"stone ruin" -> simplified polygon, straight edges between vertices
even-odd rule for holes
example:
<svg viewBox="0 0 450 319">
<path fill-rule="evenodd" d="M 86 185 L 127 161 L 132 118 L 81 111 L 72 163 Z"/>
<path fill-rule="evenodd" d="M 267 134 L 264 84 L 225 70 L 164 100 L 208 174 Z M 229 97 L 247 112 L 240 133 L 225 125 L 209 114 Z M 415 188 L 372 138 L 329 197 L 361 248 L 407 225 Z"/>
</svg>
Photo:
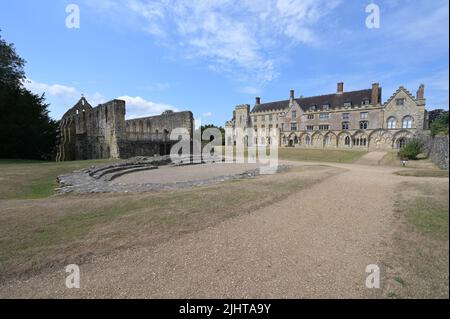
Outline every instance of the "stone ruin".
<svg viewBox="0 0 450 319">
<path fill-rule="evenodd" d="M 170 149 L 178 141 L 170 139 L 171 132 L 177 128 L 185 129 L 191 138 L 193 133 L 193 115 L 191 111 L 179 112 L 167 111 L 160 115 L 136 119 L 125 120 L 126 108 L 124 100 L 113 100 L 93 108 L 83 96 L 77 104 L 65 113 L 60 122 L 57 146 L 57 161 L 63 161 L 97 159 L 120 158 L 125 159 L 140 156 L 162 156 L 170 154 Z"/>
</svg>

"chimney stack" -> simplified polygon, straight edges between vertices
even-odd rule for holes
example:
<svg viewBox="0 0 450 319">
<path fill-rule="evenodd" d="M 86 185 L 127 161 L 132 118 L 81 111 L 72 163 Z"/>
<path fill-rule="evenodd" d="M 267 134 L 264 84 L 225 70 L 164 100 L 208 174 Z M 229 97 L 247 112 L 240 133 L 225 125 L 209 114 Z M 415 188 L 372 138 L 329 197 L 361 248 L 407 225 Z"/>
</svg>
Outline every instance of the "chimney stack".
<svg viewBox="0 0 450 319">
<path fill-rule="evenodd" d="M 337 82 L 337 94 L 343 94 L 344 90 L 344 84 L 343 82 L 339 82 L 338 84 Z"/>
<path fill-rule="evenodd" d="M 260 105 L 261 100 L 260 97 L 256 97 L 256 105 Z"/>
<path fill-rule="evenodd" d="M 424 99 L 424 92 L 425 88 L 424 84 L 421 84 L 419 87 L 419 88 L 416 95 L 416 99 Z"/>
<path fill-rule="evenodd" d="M 372 86 L 372 93 L 371 102 L 373 106 L 377 105 L 380 101 L 379 87 L 379 83 L 373 83 Z"/>
<path fill-rule="evenodd" d="M 293 99 L 295 98 L 295 91 L 294 90 L 290 90 L 290 99 L 294 100 Z"/>
</svg>

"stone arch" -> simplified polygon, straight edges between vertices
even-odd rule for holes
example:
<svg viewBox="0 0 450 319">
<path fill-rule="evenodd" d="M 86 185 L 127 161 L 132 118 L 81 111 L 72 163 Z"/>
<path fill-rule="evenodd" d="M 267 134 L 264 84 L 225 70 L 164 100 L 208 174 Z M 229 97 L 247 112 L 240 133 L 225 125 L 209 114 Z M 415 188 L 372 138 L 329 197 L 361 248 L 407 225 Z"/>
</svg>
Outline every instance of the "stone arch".
<svg viewBox="0 0 450 319">
<path fill-rule="evenodd" d="M 339 133 L 337 137 L 337 143 L 338 147 L 345 148 L 351 148 L 352 146 L 352 137 L 350 132 L 348 131 L 343 131 Z M 346 140 L 347 136 L 349 138 L 349 142 L 347 145 Z"/>
<path fill-rule="evenodd" d="M 394 135 L 392 141 L 392 148 L 399 149 L 402 142 L 406 142 L 411 139 L 412 139 L 413 135 L 410 131 L 406 130 L 401 130 Z"/>
<path fill-rule="evenodd" d="M 324 147 L 330 148 L 331 147 L 337 147 L 337 138 L 336 134 L 332 132 L 328 132 L 324 137 Z"/>
<path fill-rule="evenodd" d="M 366 132 L 362 131 L 363 130 L 359 130 L 355 132 L 352 137 L 352 143 L 353 147 L 362 148 L 367 148 L 369 144 L 369 138 Z"/>
<path fill-rule="evenodd" d="M 289 133 L 288 140 L 288 145 L 291 146 L 296 146 L 294 145 L 298 144 L 298 137 L 295 133 L 291 133 L 290 135 Z"/>
<path fill-rule="evenodd" d="M 307 133 L 301 133 L 299 139 L 301 147 L 302 146 L 307 147 L 311 145 L 311 136 Z"/>
<path fill-rule="evenodd" d="M 369 147 L 371 148 L 378 149 L 382 149 L 391 148 L 392 142 L 392 135 L 387 131 L 383 129 L 379 129 L 375 130 L 369 134 Z"/>
<path fill-rule="evenodd" d="M 311 137 L 311 145 L 314 147 L 318 147 L 323 148 L 324 137 L 323 136 L 320 132 L 315 132 Z"/>
</svg>

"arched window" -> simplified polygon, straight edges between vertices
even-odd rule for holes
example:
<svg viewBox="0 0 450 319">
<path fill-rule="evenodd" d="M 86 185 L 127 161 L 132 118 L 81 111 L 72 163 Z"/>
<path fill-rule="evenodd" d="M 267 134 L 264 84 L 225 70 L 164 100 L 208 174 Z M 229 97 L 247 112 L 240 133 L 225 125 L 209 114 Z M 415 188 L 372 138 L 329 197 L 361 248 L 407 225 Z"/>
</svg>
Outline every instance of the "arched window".
<svg viewBox="0 0 450 319">
<path fill-rule="evenodd" d="M 346 136 L 345 140 L 345 144 L 346 146 L 350 146 L 351 140 L 349 136 Z"/>
<path fill-rule="evenodd" d="M 394 117 L 390 117 L 389 119 L 388 117 L 387 125 L 388 129 L 395 129 L 397 126 L 397 119 Z"/>
<path fill-rule="evenodd" d="M 306 136 L 305 143 L 307 145 L 311 145 L 311 138 L 308 136 Z"/>
<path fill-rule="evenodd" d="M 411 129 L 412 127 L 413 122 L 413 118 L 411 116 L 407 116 L 403 118 L 402 128 L 407 129 Z"/>
<path fill-rule="evenodd" d="M 298 144 L 299 140 L 298 142 L 298 138 L 296 135 L 294 138 L 294 144 Z"/>
<path fill-rule="evenodd" d="M 285 144 L 286 146 L 287 142 L 287 139 L 284 135 L 283 140 L 283 144 Z"/>
<path fill-rule="evenodd" d="M 331 143 L 331 138 L 328 134 L 328 136 L 326 136 L 325 141 L 325 145 L 330 145 Z"/>
</svg>

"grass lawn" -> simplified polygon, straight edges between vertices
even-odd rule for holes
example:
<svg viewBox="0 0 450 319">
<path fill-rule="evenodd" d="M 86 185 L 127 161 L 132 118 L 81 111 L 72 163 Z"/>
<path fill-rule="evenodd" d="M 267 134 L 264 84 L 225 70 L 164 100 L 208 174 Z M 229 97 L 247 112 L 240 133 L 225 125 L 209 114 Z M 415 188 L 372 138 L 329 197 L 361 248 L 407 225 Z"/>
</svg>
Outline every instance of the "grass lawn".
<svg viewBox="0 0 450 319">
<path fill-rule="evenodd" d="M 149 247 L 183 234 L 209 227 L 228 218 L 247 213 L 281 200 L 287 196 L 344 170 L 322 166 L 310 166 L 306 168 L 297 168 L 287 172 L 253 179 L 229 181 L 224 184 L 143 194 L 95 194 L 58 196 L 35 200 L 16 200 L 0 201 L 0 278 L 7 278 L 39 272 L 44 268 L 72 263 L 81 264 L 93 255 L 101 255 L 111 253 L 119 249 L 142 246 Z M 72 169 L 77 165 L 86 166 L 82 163 L 62 164 L 54 164 L 27 164 L 27 174 L 42 174 L 48 178 L 67 169 Z M 41 165 L 53 167 L 41 169 Z"/>
<path fill-rule="evenodd" d="M 45 198 L 54 194 L 54 188 L 57 187 L 56 176 L 67 173 L 79 169 L 86 168 L 93 165 L 112 162 L 115 160 L 96 160 L 84 161 L 62 162 L 47 162 L 27 160 L 18 160 L 0 159 L 0 199 L 32 199 Z"/>
<path fill-rule="evenodd" d="M 422 170 L 416 169 L 418 170 L 405 170 L 396 172 L 394 173 L 400 176 L 425 177 L 434 177 L 445 178 L 449 178 L 449 171 L 436 169 L 434 170 Z"/>
<path fill-rule="evenodd" d="M 384 288 L 387 297 L 394 298 L 449 298 L 449 198 L 448 194 L 449 188 L 448 180 L 442 180 L 426 181 L 421 179 L 416 182 L 410 182 L 402 183 L 397 192 L 396 210 L 397 214 L 396 228 L 393 238 L 393 246 L 386 260 L 387 280 Z"/>
<path fill-rule="evenodd" d="M 302 161 L 323 162 L 346 163 L 352 163 L 359 159 L 368 152 L 364 151 L 352 150 L 330 150 L 312 149 L 290 148 L 279 148 L 279 160 Z"/>
</svg>

